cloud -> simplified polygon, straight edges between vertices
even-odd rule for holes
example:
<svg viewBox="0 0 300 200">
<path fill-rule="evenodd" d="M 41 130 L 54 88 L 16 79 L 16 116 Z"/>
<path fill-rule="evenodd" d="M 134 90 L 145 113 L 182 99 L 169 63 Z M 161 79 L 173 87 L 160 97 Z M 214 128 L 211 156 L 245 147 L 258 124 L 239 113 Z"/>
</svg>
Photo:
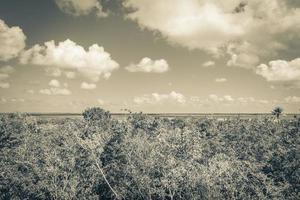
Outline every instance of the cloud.
<svg viewBox="0 0 300 200">
<path fill-rule="evenodd" d="M 9 99 L 3 98 L 0 99 L 0 104 L 3 104 L 11 102 L 16 103 L 21 103 L 25 102 L 25 99 L 21 98 L 11 98 Z"/>
<path fill-rule="evenodd" d="M 8 65 L 5 66 L 1 67 L 0 68 L 0 88 L 5 89 L 11 88 L 10 87 L 10 83 L 6 82 L 6 80 L 11 76 L 9 75 L 15 71 L 14 68 Z"/>
<path fill-rule="evenodd" d="M 211 100 L 216 103 L 225 102 L 230 103 L 228 102 L 232 102 L 234 101 L 234 97 L 233 99 L 230 95 L 225 95 L 222 97 L 220 97 L 214 94 L 210 94 L 209 96 L 209 100 Z"/>
<path fill-rule="evenodd" d="M 232 39 L 243 35 L 243 25 L 240 23 L 241 19 L 235 18 L 233 13 L 225 12 L 220 4 L 218 5 L 216 1 L 207 1 L 191 0 L 187 1 L 177 0 L 168 0 L 164 1 L 156 0 L 149 1 L 145 0 L 128 0 L 124 2 L 124 6 L 133 8 L 134 12 L 129 13 L 127 17 L 135 21 L 143 28 L 147 28 L 155 31 L 159 31 L 171 42 L 179 44 L 189 48 L 190 49 L 197 49 L 197 48 L 210 50 L 212 51 L 216 51 L 216 47 L 220 46 L 224 41 L 228 41 Z"/>
<path fill-rule="evenodd" d="M 268 104 L 270 102 L 267 100 L 258 100 L 258 103 L 263 104 Z"/>
<path fill-rule="evenodd" d="M 186 103 L 186 98 L 183 94 L 173 91 L 168 94 L 164 94 L 154 93 L 141 96 L 135 97 L 133 101 L 137 104 L 157 104 L 169 102 L 173 103 L 177 103 L 182 104 Z"/>
<path fill-rule="evenodd" d="M 237 101 L 240 103 L 245 104 L 252 103 L 256 101 L 254 97 L 241 97 L 237 98 Z"/>
<path fill-rule="evenodd" d="M 45 70 L 47 74 L 48 75 L 52 77 L 59 77 L 63 74 L 61 70 L 61 69 L 53 67 L 49 67 L 45 69 Z M 24 62 L 23 64 L 25 64 Z"/>
<path fill-rule="evenodd" d="M 39 91 L 41 94 L 48 95 L 70 95 L 71 93 L 71 91 L 65 88 L 58 88 L 54 87 L 56 88 L 42 89 Z"/>
<path fill-rule="evenodd" d="M 134 97 L 133 102 L 137 106 L 162 106 L 160 105 L 186 106 L 196 108 L 202 107 L 203 109 L 210 108 L 217 108 L 218 112 L 224 112 L 224 105 L 228 108 L 234 107 L 237 108 L 250 108 L 246 106 L 262 107 L 269 106 L 273 106 L 275 102 L 279 102 L 276 100 L 256 99 L 253 97 L 234 97 L 228 94 L 224 95 L 211 94 L 207 97 L 199 96 L 186 96 L 183 94 L 179 93 L 172 91 L 174 92 L 163 94 L 157 93 L 147 94 L 139 96 Z M 230 112 L 230 110 L 227 111 Z"/>
<path fill-rule="evenodd" d="M 70 72 L 65 72 L 65 76 L 69 79 L 74 79 L 76 77 L 76 73 L 74 72 L 68 71 Z"/>
<path fill-rule="evenodd" d="M 99 2 L 98 0 L 55 0 L 56 3 L 60 10 L 70 15 L 76 16 L 87 15 L 93 12 L 99 17 L 107 17 L 108 15 L 107 13 L 103 11 L 103 7 L 102 6 Z"/>
<path fill-rule="evenodd" d="M 6 82 L 0 82 L 0 88 L 5 89 L 6 89 L 10 88 L 10 84 Z"/>
<path fill-rule="evenodd" d="M 268 81 L 279 82 L 284 82 L 291 83 L 300 84 L 300 58 L 298 58 L 291 61 L 280 60 L 270 61 L 268 65 L 264 64 L 262 64 L 256 67 L 256 74 L 257 74 L 263 77 Z"/>
<path fill-rule="evenodd" d="M 235 100 L 229 95 L 226 95 L 223 97 L 225 101 L 230 101 L 230 102 Z"/>
<path fill-rule="evenodd" d="M 132 64 L 126 67 L 126 71 L 127 70 L 131 72 L 138 72 L 155 73 L 163 73 L 169 70 L 169 66 L 166 60 L 162 59 L 158 60 L 153 60 L 147 57 L 145 57 L 137 64 Z"/>
<path fill-rule="evenodd" d="M 184 46 L 189 49 L 200 49 L 209 52 L 218 57 L 223 56 L 229 56 L 228 65 L 254 69 L 260 60 L 276 56 L 279 51 L 298 51 L 288 47 L 300 40 L 299 30 L 300 32 L 300 8 L 289 6 L 287 0 L 190 0 L 186 1 L 182 0 L 125 0 L 123 4 L 126 8 L 131 8 L 132 11 L 128 13 L 126 17 L 138 23 L 141 28 L 151 30 L 166 39 L 172 44 Z M 229 52 L 228 47 L 231 49 Z"/>
<path fill-rule="evenodd" d="M 217 78 L 216 77 L 215 82 L 220 83 L 226 82 L 228 80 L 225 78 Z"/>
<path fill-rule="evenodd" d="M 258 48 L 248 42 L 242 42 L 240 43 L 232 43 L 228 44 L 227 49 L 227 53 L 230 57 L 230 58 L 227 62 L 227 66 L 233 66 L 245 68 L 254 68 L 259 62 L 260 58 L 256 55 L 259 51 L 255 48 Z"/>
<path fill-rule="evenodd" d="M 109 53 L 105 52 L 103 47 L 98 46 L 98 44 L 94 44 L 87 49 L 86 51 L 83 47 L 68 39 L 66 41 L 60 42 L 56 45 L 54 41 L 45 42 L 42 46 L 38 44 L 27 50 L 23 52 L 19 59 L 22 64 L 33 64 L 37 65 L 46 66 L 51 69 L 47 71 L 55 72 L 56 76 L 60 76 L 62 71 L 70 71 L 74 70 L 86 77 L 92 81 L 96 82 L 102 77 L 108 79 L 113 71 L 119 68 L 119 64 L 112 59 Z M 66 76 L 70 76 L 70 74 Z"/>
<path fill-rule="evenodd" d="M 208 61 L 206 62 L 205 62 L 201 65 L 204 67 L 210 67 L 215 65 L 215 62 L 213 61 Z"/>
<path fill-rule="evenodd" d="M 64 76 L 69 79 L 73 79 L 76 78 L 76 72 L 72 71 L 65 71 L 63 68 L 63 70 L 58 68 L 48 67 L 47 69 L 46 67 L 46 72 L 49 76 L 54 77 L 59 77 Z"/>
<path fill-rule="evenodd" d="M 46 89 L 42 89 L 38 92 L 45 95 L 71 95 L 71 91 L 68 89 L 67 88 L 68 85 L 65 82 L 63 85 L 64 88 L 60 87 L 62 86 L 58 80 L 54 79 L 53 79 L 47 84 L 51 87 Z M 32 90 L 28 90 L 27 92 L 31 94 L 32 94 L 36 93 Z"/>
<path fill-rule="evenodd" d="M 5 89 L 11 88 L 10 87 L 10 83 L 6 82 L 6 81 L 9 77 L 9 73 L 10 73 L 14 72 L 8 67 L 2 67 L 1 69 L 0 67 L 0 72 L 4 72 L 2 73 L 0 73 L 0 88 Z"/>
<path fill-rule="evenodd" d="M 236 99 L 236 103 L 245 104 L 245 105 L 248 104 L 252 103 L 259 104 L 267 104 L 271 103 L 267 100 L 261 99 L 256 99 L 253 97 L 240 97 Z"/>
<path fill-rule="evenodd" d="M 60 82 L 58 80 L 54 79 L 50 81 L 48 85 L 52 87 L 56 87 L 56 88 L 60 87 Z"/>
<path fill-rule="evenodd" d="M 223 101 L 223 97 L 222 99 L 218 97 L 218 96 L 214 94 L 210 94 L 209 97 L 209 99 L 215 102 Z"/>
<path fill-rule="evenodd" d="M 214 94 L 211 94 L 206 101 L 202 102 L 203 103 L 213 104 L 236 105 L 244 105 L 254 104 L 256 105 L 267 104 L 271 103 L 267 100 L 261 99 L 256 99 L 253 97 L 240 97 L 234 98 L 230 95 L 219 96 Z M 199 101 L 201 102 L 202 101 L 198 100 Z"/>
<path fill-rule="evenodd" d="M 21 103 L 25 102 L 25 99 L 21 98 L 14 98 L 10 99 L 10 101 L 15 103 L 16 102 L 21 102 Z"/>
<path fill-rule="evenodd" d="M 16 26 L 10 27 L 8 27 L 4 21 L 0 19 L 0 61 L 7 61 L 18 56 L 21 51 L 25 48 L 25 43 L 26 37 L 23 32 L 21 28 Z"/>
<path fill-rule="evenodd" d="M 82 82 L 81 85 L 81 89 L 90 90 L 96 89 L 96 84 L 92 83 Z"/>
<path fill-rule="evenodd" d="M 296 96 L 289 96 L 285 98 L 285 101 L 288 103 L 300 103 L 300 97 Z"/>
</svg>

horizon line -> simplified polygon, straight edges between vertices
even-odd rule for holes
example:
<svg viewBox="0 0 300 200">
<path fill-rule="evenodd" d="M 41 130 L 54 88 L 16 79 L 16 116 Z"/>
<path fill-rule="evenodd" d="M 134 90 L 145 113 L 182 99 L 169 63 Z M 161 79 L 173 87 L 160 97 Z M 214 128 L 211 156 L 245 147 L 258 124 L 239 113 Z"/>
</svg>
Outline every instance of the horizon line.
<svg viewBox="0 0 300 200">
<path fill-rule="evenodd" d="M 225 113 L 219 112 L 202 112 L 204 113 L 198 112 L 154 112 L 156 113 L 150 112 L 144 112 L 140 111 L 138 112 L 110 112 L 111 115 L 123 115 L 138 114 L 143 113 L 141 114 L 154 115 L 229 115 L 227 114 L 234 115 L 272 115 L 272 113 L 270 112 L 255 112 L 251 113 L 247 112 L 223 112 Z M 15 111 L 17 112 L 0 112 L 0 114 L 4 114 L 21 113 L 30 115 L 34 116 L 45 115 L 82 115 L 82 112 L 21 112 Z M 283 113 L 283 115 L 300 115 L 300 113 Z"/>
</svg>

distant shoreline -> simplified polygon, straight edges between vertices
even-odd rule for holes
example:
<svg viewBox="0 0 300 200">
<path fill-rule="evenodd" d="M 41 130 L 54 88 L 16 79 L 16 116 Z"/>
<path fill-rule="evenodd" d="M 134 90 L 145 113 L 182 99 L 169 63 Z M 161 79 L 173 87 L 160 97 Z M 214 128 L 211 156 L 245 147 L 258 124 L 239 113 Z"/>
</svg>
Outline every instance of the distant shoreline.
<svg viewBox="0 0 300 200">
<path fill-rule="evenodd" d="M 219 116 L 217 117 L 225 116 L 223 117 L 230 116 L 272 116 L 272 114 L 270 113 L 141 113 L 143 114 L 151 116 L 168 117 L 195 117 L 200 116 L 198 117 L 204 116 L 202 117 L 209 116 Z M 14 113 L 22 113 L 26 114 L 30 116 L 38 116 L 45 117 L 50 116 L 48 117 L 62 116 L 60 117 L 67 116 L 82 116 L 82 113 L 38 113 L 18 112 L 2 112 L 0 115 L 4 115 Z M 136 113 L 109 113 L 113 116 L 127 116 Z M 300 113 L 284 113 L 283 116 L 300 116 Z M 139 114 L 138 112 L 135 114 Z"/>
</svg>

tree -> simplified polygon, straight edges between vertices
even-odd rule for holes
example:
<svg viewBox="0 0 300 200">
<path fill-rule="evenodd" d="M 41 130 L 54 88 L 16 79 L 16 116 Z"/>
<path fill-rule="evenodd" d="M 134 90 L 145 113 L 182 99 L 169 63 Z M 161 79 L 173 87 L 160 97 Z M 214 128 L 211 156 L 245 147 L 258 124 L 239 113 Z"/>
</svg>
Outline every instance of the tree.
<svg viewBox="0 0 300 200">
<path fill-rule="evenodd" d="M 89 108 L 85 110 L 82 114 L 85 120 L 89 122 L 95 122 L 99 121 L 101 122 L 109 120 L 111 117 L 109 111 L 105 111 L 104 109 L 97 107 L 92 107 L 94 108 Z"/>
<path fill-rule="evenodd" d="M 283 110 L 283 108 L 282 108 L 278 106 L 279 107 L 275 107 L 272 112 L 272 115 L 276 116 L 276 117 L 278 120 L 281 114 L 282 116 Z"/>
</svg>

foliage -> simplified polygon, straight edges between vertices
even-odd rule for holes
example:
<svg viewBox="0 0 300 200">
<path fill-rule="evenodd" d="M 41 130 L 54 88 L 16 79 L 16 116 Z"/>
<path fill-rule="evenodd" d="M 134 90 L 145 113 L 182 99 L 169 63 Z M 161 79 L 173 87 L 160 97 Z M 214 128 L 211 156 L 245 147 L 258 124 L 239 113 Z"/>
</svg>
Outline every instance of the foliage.
<svg viewBox="0 0 300 200">
<path fill-rule="evenodd" d="M 82 114 L 84 119 L 89 122 L 105 122 L 111 118 L 111 116 L 109 112 L 102 109 L 98 107 L 92 107 L 94 108 L 89 108 L 85 110 Z"/>
<path fill-rule="evenodd" d="M 108 112 L 98 108 L 90 108 L 83 113 L 84 119 L 74 119 L 44 120 L 20 114 L 4 115 L 0 116 L 0 199 L 299 199 L 300 177 L 299 154 L 300 134 L 300 120 L 296 118 L 289 120 L 282 119 L 280 124 L 270 118 L 250 119 L 244 119 L 234 118 L 221 121 L 217 119 L 179 118 L 165 118 L 153 117 L 140 113 L 132 113 L 125 119 L 113 119 Z"/>
<path fill-rule="evenodd" d="M 272 112 L 273 115 L 276 116 L 276 117 L 278 120 L 280 116 L 283 112 L 283 108 L 279 107 L 275 107 Z"/>
</svg>

